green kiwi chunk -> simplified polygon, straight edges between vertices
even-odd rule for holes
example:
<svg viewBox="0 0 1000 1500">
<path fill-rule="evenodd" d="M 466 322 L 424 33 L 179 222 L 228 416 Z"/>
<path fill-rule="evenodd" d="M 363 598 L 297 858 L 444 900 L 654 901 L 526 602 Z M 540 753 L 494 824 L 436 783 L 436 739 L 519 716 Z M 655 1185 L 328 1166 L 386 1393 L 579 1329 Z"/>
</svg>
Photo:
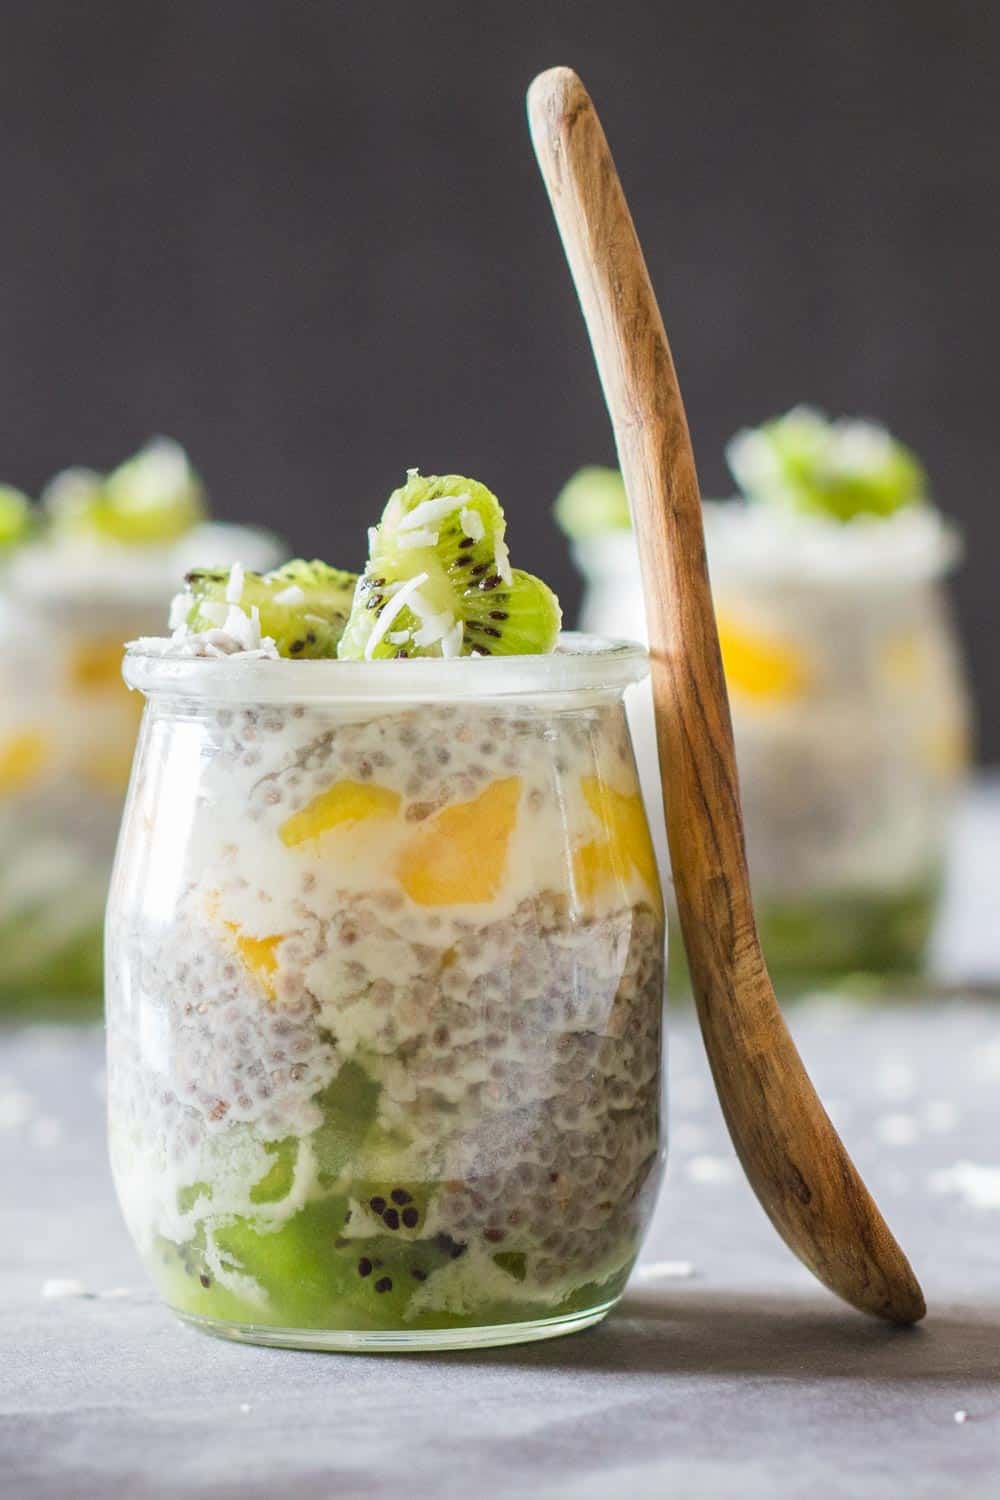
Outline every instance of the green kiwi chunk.
<svg viewBox="0 0 1000 1500">
<path fill-rule="evenodd" d="M 319 560 L 307 561 L 299 559 L 263 575 L 251 572 L 243 573 L 241 588 L 230 569 L 195 570 L 186 576 L 187 594 L 181 597 L 187 604 L 186 623 L 191 630 L 204 631 L 222 626 L 232 602 L 247 612 L 258 609 L 262 635 L 272 637 L 281 656 L 293 659 L 333 658 L 351 609 L 358 575 L 330 567 Z"/>
<path fill-rule="evenodd" d="M 51 480 L 42 497 L 54 533 L 92 538 L 127 545 L 147 545 L 171 543 L 188 532 L 206 517 L 205 491 L 182 446 L 168 438 L 156 438 L 106 476 L 84 468 L 68 469 Z"/>
<path fill-rule="evenodd" d="M 0 485 L 0 555 L 6 549 L 15 545 L 24 539 L 31 528 L 32 508 L 28 497 L 12 486 Z"/>
<path fill-rule="evenodd" d="M 561 622 L 558 599 L 542 581 L 509 565 L 504 513 L 498 499 L 485 485 L 460 475 L 424 476 L 410 470 L 406 483 L 390 496 L 380 522 L 370 533 L 370 557 L 337 653 L 345 659 L 433 656 L 533 654 L 554 650 Z"/>
<path fill-rule="evenodd" d="M 554 510 L 559 527 L 573 540 L 583 540 L 603 536 L 616 531 L 628 531 L 631 526 L 630 510 L 623 480 L 617 469 L 593 465 L 582 468 L 570 478 L 556 499 Z"/>
</svg>

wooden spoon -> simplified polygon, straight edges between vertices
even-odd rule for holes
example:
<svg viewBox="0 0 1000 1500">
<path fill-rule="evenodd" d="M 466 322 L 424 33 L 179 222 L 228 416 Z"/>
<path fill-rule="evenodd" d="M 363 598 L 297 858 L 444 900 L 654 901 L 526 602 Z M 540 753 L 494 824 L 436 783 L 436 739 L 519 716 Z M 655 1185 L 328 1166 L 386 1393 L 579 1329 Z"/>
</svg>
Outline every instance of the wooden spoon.
<svg viewBox="0 0 1000 1500">
<path fill-rule="evenodd" d="M 574 71 L 557 67 L 536 78 L 528 94 L 532 138 L 588 327 L 630 500 L 642 568 L 663 797 L 677 902 L 703 1037 L 729 1132 L 753 1189 L 779 1234 L 820 1281 L 859 1310 L 902 1323 L 914 1323 L 926 1313 L 921 1287 L 852 1163 L 815 1092 L 779 1010 L 761 950 L 751 899 L 731 724 L 705 556 L 698 481 L 683 404 L 660 312 L 610 150 L 589 96 Z"/>
</svg>

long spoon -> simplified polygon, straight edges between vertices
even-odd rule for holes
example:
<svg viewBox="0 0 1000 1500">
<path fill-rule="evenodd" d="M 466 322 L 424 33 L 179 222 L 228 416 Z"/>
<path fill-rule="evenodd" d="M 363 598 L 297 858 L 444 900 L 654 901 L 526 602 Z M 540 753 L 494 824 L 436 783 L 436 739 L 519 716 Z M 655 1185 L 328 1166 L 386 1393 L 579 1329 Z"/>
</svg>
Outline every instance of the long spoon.
<svg viewBox="0 0 1000 1500">
<path fill-rule="evenodd" d="M 590 98 L 574 71 L 557 67 L 537 77 L 527 95 L 532 138 L 588 328 L 630 500 L 642 568 L 663 796 L 676 896 L 702 1033 L 723 1111 L 738 1155 L 757 1196 L 779 1234 L 822 1283 L 859 1310 L 901 1323 L 915 1323 L 926 1311 L 920 1286 L 822 1107 L 782 1018 L 762 955 L 751 899 L 730 717 L 705 557 L 699 488 L 684 408 L 659 308 L 609 147 Z"/>
</svg>

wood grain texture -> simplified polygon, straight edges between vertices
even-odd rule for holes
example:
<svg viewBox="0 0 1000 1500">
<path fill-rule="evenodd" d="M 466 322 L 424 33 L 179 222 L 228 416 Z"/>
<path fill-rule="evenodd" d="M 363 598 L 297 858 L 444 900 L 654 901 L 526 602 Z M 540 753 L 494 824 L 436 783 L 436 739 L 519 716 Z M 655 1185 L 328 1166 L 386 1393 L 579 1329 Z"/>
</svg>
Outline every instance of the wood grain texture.
<svg viewBox="0 0 1000 1500">
<path fill-rule="evenodd" d="M 573 71 L 557 67 L 535 79 L 527 99 L 533 142 L 582 306 L 615 435 L 639 546 L 650 643 L 651 669 L 665 814 L 678 907 L 702 1032 L 728 1128 L 747 1176 L 777 1231 L 823 1284 L 865 1313 L 904 1323 L 917 1322 L 926 1310 L 920 1286 L 821 1105 L 780 1013 L 758 940 L 748 877 L 732 731 L 706 562 L 698 480 L 683 404 L 660 312 L 607 141 L 587 92 Z"/>
</svg>

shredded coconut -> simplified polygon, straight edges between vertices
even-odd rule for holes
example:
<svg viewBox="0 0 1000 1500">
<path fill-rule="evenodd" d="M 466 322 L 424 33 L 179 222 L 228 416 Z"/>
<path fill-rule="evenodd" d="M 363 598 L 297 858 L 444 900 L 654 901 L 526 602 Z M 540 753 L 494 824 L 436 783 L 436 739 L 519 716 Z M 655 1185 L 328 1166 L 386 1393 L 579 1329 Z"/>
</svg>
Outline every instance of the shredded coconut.
<svg viewBox="0 0 1000 1500">
<path fill-rule="evenodd" d="M 456 510 L 463 510 L 471 497 L 466 493 L 458 496 L 443 496 L 428 499 L 419 503 L 403 516 L 397 529 L 401 532 L 408 532 L 426 527 L 430 527 L 452 513 Z"/>
<path fill-rule="evenodd" d="M 503 581 L 509 586 L 512 582 L 512 572 L 509 560 L 509 550 L 502 538 L 498 537 L 495 544 L 494 555 L 496 569 Z"/>
<path fill-rule="evenodd" d="M 436 545 L 439 539 L 439 533 L 428 529 L 412 530 L 405 530 L 401 527 L 397 535 L 397 544 L 400 550 L 411 550 L 423 547 L 432 547 Z"/>
<path fill-rule="evenodd" d="M 365 658 L 371 661 L 380 642 L 387 634 L 394 620 L 408 602 L 419 590 L 420 586 L 428 580 L 428 574 L 424 572 L 407 581 L 384 607 L 380 616 L 376 622 L 365 646 Z"/>
<path fill-rule="evenodd" d="M 695 1269 L 692 1263 L 687 1261 L 662 1261 L 639 1264 L 634 1273 L 634 1279 L 641 1282 L 654 1281 L 664 1279 L 688 1279 L 694 1276 Z"/>
<path fill-rule="evenodd" d="M 84 1297 L 88 1295 L 82 1283 L 78 1280 L 70 1278 L 49 1278 L 42 1284 L 40 1296 L 44 1299 L 59 1299 L 79 1297 Z"/>
<path fill-rule="evenodd" d="M 475 541 L 481 540 L 485 534 L 485 525 L 479 512 L 470 508 L 463 508 L 460 515 L 460 524 L 464 535 Z"/>
<path fill-rule="evenodd" d="M 225 595 L 226 601 L 230 604 L 236 605 L 240 603 L 243 595 L 245 572 L 243 566 L 238 562 L 234 562 L 230 569 Z"/>
<path fill-rule="evenodd" d="M 306 595 L 300 586 L 293 584 L 273 595 L 273 603 L 281 605 L 299 605 L 305 602 Z"/>
<path fill-rule="evenodd" d="M 451 659 L 460 655 L 464 639 L 464 624 L 460 619 L 455 622 L 454 627 L 441 639 L 442 656 L 446 659 Z"/>
</svg>

